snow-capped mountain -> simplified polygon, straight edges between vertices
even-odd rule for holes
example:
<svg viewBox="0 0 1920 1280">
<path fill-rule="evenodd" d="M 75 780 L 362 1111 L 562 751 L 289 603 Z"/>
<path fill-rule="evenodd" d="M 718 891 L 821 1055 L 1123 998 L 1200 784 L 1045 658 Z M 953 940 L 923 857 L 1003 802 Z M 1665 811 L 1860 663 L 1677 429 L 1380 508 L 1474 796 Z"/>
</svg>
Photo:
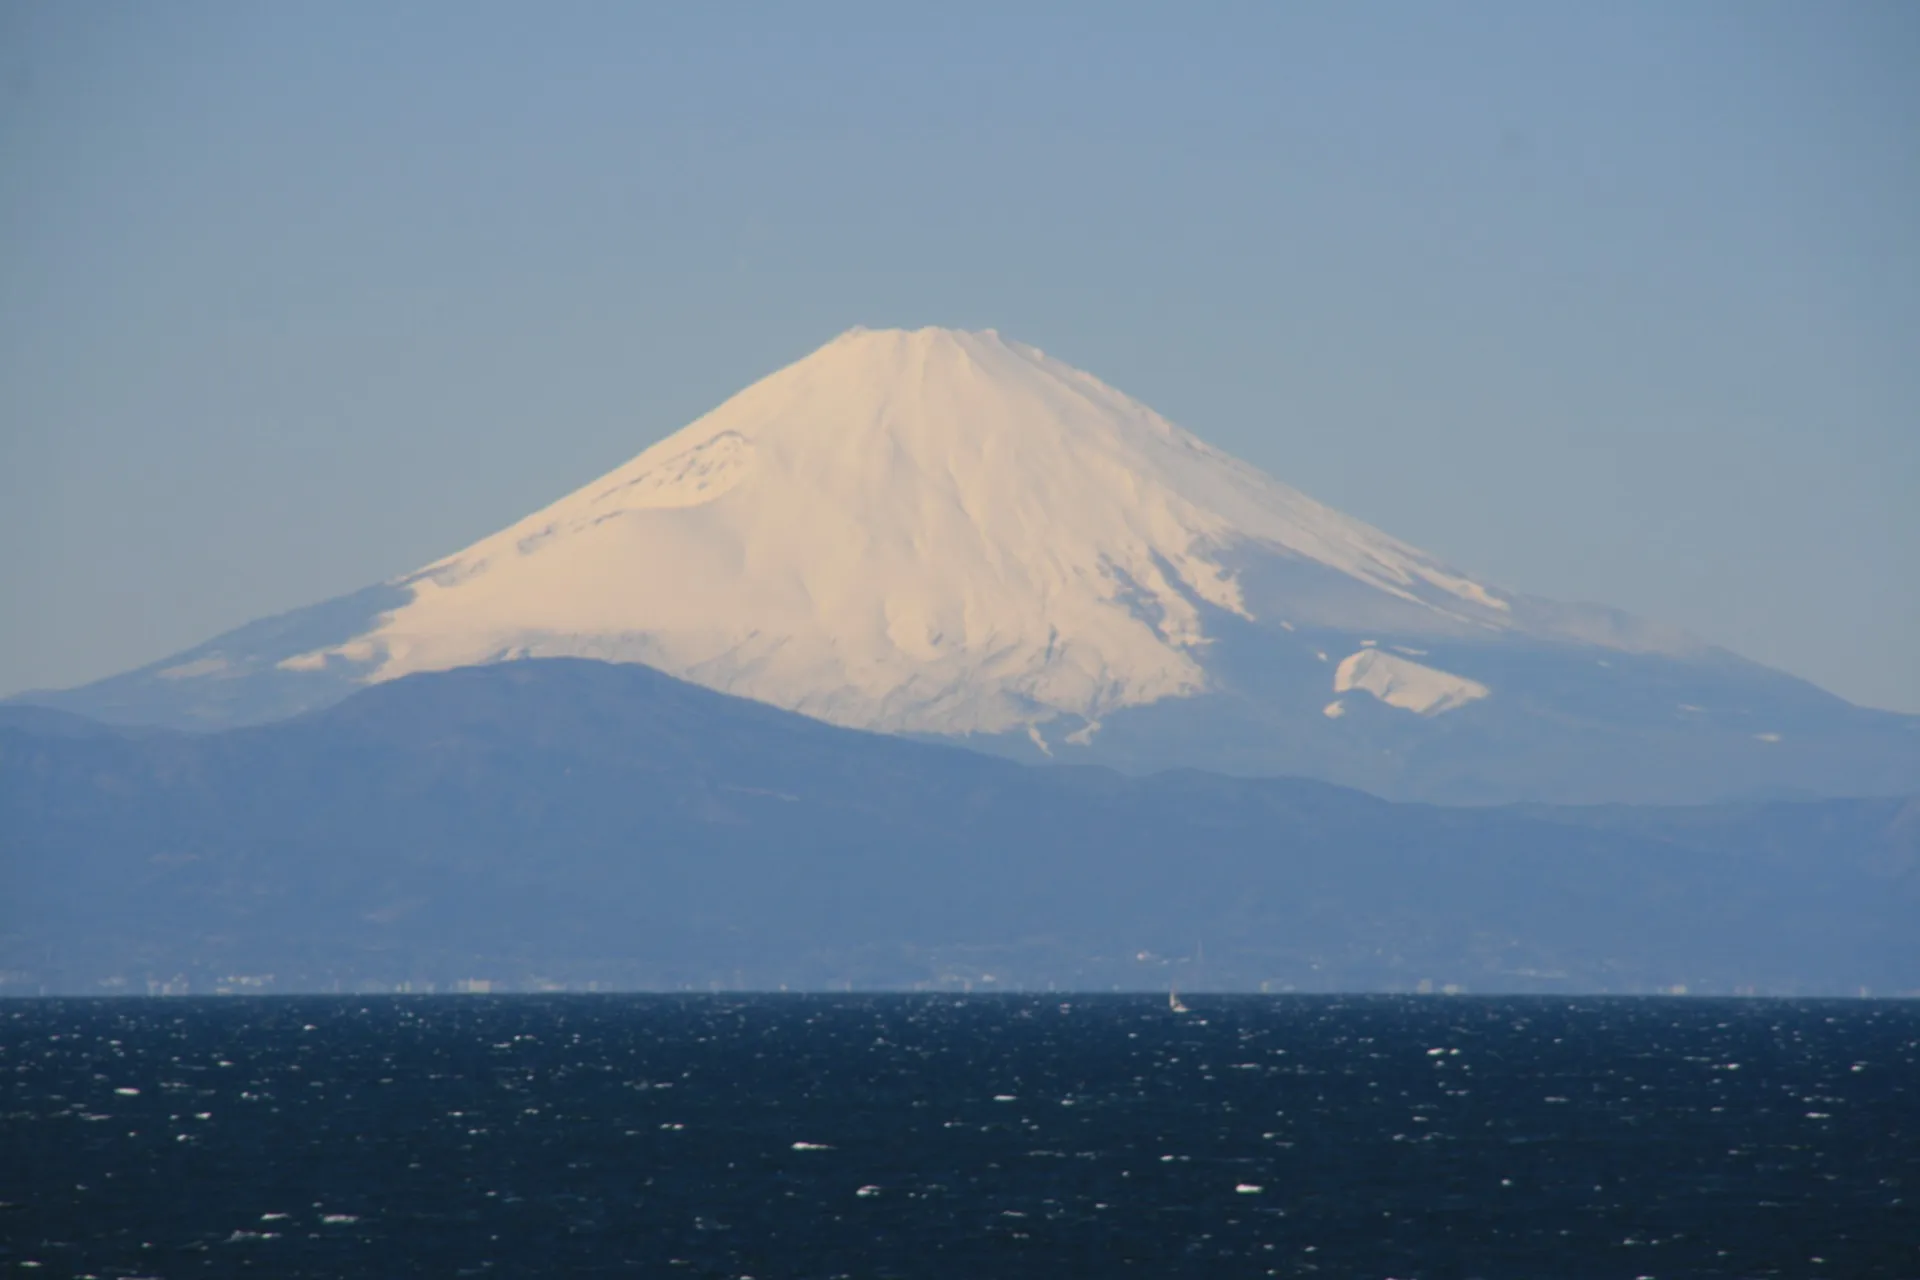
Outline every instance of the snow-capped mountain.
<svg viewBox="0 0 1920 1280">
<path fill-rule="evenodd" d="M 405 579 L 412 597 L 353 640 L 281 659 L 289 671 L 346 663 L 372 680 L 522 656 L 588 656 L 646 663 L 681 677 L 848 725 L 946 734 L 1022 730 L 1069 716 L 1085 720 L 1206 689 L 1207 608 L 1254 620 L 1229 555 L 1250 549 L 1326 567 L 1378 606 L 1400 606 L 1409 627 L 1459 634 L 1516 628 L 1511 602 L 1428 555 L 1328 508 L 1215 449 L 1092 377 L 995 333 L 852 331 L 547 508 Z M 1483 695 L 1486 690 L 1401 658 L 1341 669 L 1339 682 L 1426 713 Z"/>
<path fill-rule="evenodd" d="M 275 718 L 402 675 L 537 655 L 644 663 L 697 683 L 855 727 L 964 738 L 977 745 L 1146 768 L 1176 765 L 1313 774 L 1394 793 L 1476 799 L 1692 797 L 1762 786 L 1895 791 L 1920 784 L 1920 737 L 1911 718 L 1866 712 L 1664 627 L 1598 607 L 1565 605 L 1500 591 L 1217 450 L 1096 378 L 997 334 L 853 330 L 759 382 L 615 470 L 490 537 L 386 585 L 243 629 L 141 671 L 42 700 L 115 719 L 212 725 Z M 1863 774 L 1829 767 L 1858 749 L 1882 759 Z M 1816 739 L 1822 768 L 1801 760 Z"/>
</svg>

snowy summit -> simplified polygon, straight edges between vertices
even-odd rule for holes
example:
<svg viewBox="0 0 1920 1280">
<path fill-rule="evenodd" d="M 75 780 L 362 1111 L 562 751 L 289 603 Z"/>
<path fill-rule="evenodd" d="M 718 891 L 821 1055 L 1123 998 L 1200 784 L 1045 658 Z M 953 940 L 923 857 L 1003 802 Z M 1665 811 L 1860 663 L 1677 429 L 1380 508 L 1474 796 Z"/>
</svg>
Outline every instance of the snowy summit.
<svg viewBox="0 0 1920 1280">
<path fill-rule="evenodd" d="M 686 679 L 844 724 L 951 734 L 1007 731 L 1065 714 L 1085 719 L 1203 689 L 1209 610 L 1250 618 L 1250 605 L 1228 561 L 1251 548 L 1313 562 L 1456 626 L 1510 626 L 1508 601 L 1428 555 L 1335 511 L 1212 447 L 1096 378 L 994 332 L 852 330 L 547 508 L 403 580 L 413 596 L 364 636 L 282 661 L 291 671 L 348 659 L 374 680 L 517 657 L 569 655 L 642 662 Z M 1421 709 L 1462 694 L 1434 693 Z"/>
<path fill-rule="evenodd" d="M 75 690 L 22 697 L 109 721 L 200 729 L 263 723 L 336 703 L 368 685 L 424 672 L 531 657 L 580 657 L 645 664 L 686 680 L 851 727 L 941 736 L 1031 761 L 1049 756 L 1146 772 L 1174 768 L 1322 778 L 1391 796 L 1452 802 L 1694 800 L 1753 794 L 1905 792 L 1920 784 L 1920 719 L 1868 711 L 1671 629 L 1600 605 L 1570 605 L 1494 588 L 1225 454 L 1094 377 L 993 332 L 851 330 L 551 506 L 417 572 L 225 633 L 184 652 Z"/>
</svg>

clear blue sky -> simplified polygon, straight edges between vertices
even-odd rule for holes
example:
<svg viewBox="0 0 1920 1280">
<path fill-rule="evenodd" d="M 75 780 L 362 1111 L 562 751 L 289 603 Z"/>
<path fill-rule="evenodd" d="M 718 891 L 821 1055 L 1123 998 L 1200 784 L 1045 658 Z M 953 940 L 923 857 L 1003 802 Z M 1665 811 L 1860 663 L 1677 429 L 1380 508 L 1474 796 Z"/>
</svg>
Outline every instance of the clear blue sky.
<svg viewBox="0 0 1920 1280">
<path fill-rule="evenodd" d="M 154 658 L 241 622 L 413 569 L 560 495 L 852 324 L 993 326 L 1080 365 L 1308 492 L 1505 586 L 1662 617 L 1866 704 L 1920 710 L 1920 3 L 1093 6 L 97 3 L 10 0 L 0 16 L 0 692 L 83 681 Z"/>
</svg>

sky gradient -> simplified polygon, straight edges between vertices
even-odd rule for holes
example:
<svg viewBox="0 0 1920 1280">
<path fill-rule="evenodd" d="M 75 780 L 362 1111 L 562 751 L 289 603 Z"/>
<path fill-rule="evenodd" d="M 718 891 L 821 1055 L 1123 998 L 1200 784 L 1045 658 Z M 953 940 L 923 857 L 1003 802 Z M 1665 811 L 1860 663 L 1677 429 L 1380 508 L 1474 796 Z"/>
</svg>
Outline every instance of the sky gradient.
<svg viewBox="0 0 1920 1280">
<path fill-rule="evenodd" d="M 1656 616 L 1871 706 L 1920 709 L 1920 6 L 1901 4 L 1075 7 L 705 6 L 16 3 L 0 8 L 0 540 L 0 692 L 77 683 L 154 659 L 231 626 L 416 568 L 549 502 L 854 324 L 990 326 L 1087 369 L 1279 478 L 1501 586 Z"/>
</svg>

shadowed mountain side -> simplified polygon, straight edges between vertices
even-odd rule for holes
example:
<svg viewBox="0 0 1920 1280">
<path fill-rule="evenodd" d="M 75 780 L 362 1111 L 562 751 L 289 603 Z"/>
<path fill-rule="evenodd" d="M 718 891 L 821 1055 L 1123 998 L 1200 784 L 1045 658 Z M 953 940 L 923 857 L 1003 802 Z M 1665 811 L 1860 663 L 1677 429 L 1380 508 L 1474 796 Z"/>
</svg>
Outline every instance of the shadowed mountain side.
<svg viewBox="0 0 1920 1280">
<path fill-rule="evenodd" d="M 342 643 L 409 598 L 410 592 L 402 585 L 381 584 L 252 622 L 156 662 L 70 690 L 29 692 L 0 703 L 0 711 L 25 704 L 46 706 L 112 723 L 187 729 L 215 729 L 273 721 L 337 702 L 356 690 L 368 664 L 335 658 L 301 667 L 282 665 L 299 654 Z"/>
<path fill-rule="evenodd" d="M 1582 805 L 1619 801 L 1665 805 L 1761 798 L 1793 799 L 1908 794 L 1920 785 L 1920 718 L 1857 707 L 1808 683 L 1718 649 L 1680 657 L 1506 638 L 1463 640 L 1380 631 L 1360 633 L 1298 625 L 1279 628 L 1208 610 L 1210 689 L 1197 695 L 1117 710 L 1077 737 L 1046 725 L 1047 755 L 1026 732 L 962 739 L 968 746 L 1022 761 L 1090 762 L 1138 774 L 1179 766 L 1244 776 L 1311 776 L 1393 799 L 1449 804 L 1548 803 Z M 1366 693 L 1336 690 L 1339 660 L 1369 650 L 1402 654 L 1494 689 L 1495 694 L 1433 715 L 1416 714 Z"/>
<path fill-rule="evenodd" d="M 0 710 L 0 831 L 6 839 L 1 990 L 95 990 L 185 977 L 199 989 L 270 973 L 274 989 L 487 979 L 648 986 L 966 983 L 1027 986 L 1409 988 L 1425 979 L 1479 990 L 1920 989 L 1915 808 L 1897 799 L 1674 810 L 1451 810 L 1390 803 L 1321 783 L 1177 773 L 1132 780 L 1097 768 L 1032 768 L 955 749 L 847 730 L 679 682 L 646 668 L 563 658 L 406 677 L 294 721 L 209 735 L 87 733 L 32 708 Z"/>
</svg>

